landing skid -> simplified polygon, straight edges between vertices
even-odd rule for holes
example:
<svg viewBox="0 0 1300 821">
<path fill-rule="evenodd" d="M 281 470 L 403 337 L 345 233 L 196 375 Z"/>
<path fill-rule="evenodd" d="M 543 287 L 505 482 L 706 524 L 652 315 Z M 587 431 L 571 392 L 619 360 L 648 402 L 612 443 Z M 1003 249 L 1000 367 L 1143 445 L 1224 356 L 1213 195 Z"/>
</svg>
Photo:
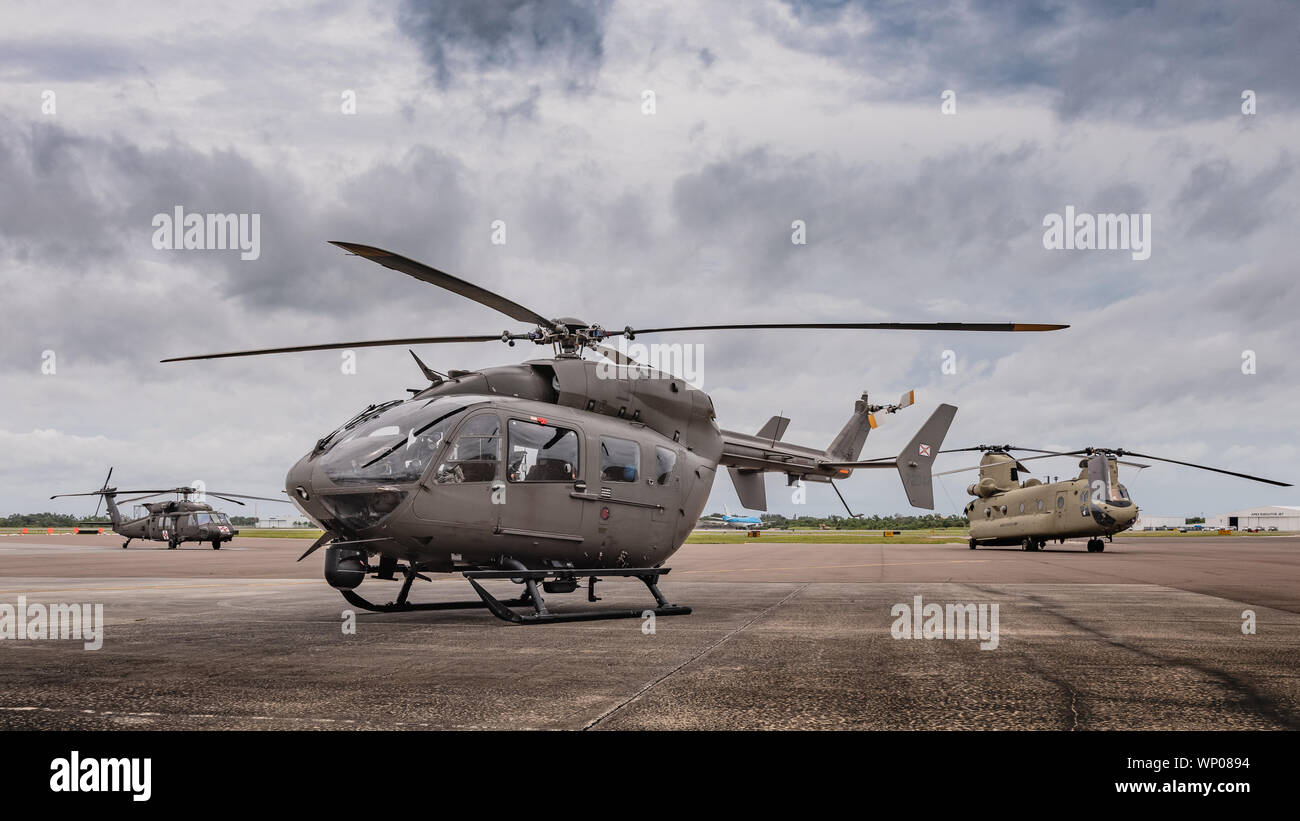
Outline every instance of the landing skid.
<svg viewBox="0 0 1300 821">
<path fill-rule="evenodd" d="M 669 572 L 671 568 L 620 568 L 614 569 L 492 570 L 469 570 L 462 572 L 479 596 L 479 601 L 412 603 L 408 599 L 411 586 L 418 573 L 406 568 L 405 578 L 397 599 L 387 604 L 374 604 L 350 589 L 340 590 L 346 601 L 358 607 L 375 612 L 397 612 L 486 608 L 500 619 L 517 624 L 536 624 L 632 618 L 641 618 L 648 612 L 657 616 L 686 615 L 692 612 L 691 607 L 669 604 L 657 587 L 659 577 Z M 595 595 L 595 586 L 602 576 L 635 577 L 644 583 L 655 599 L 657 606 L 653 608 L 596 610 L 560 613 L 549 611 L 537 583 L 557 582 L 561 586 L 571 583 L 576 587 L 576 578 L 588 576 L 588 602 L 600 601 Z M 519 598 L 502 601 L 491 594 L 477 580 L 505 579 L 521 581 L 527 589 Z M 518 613 L 514 607 L 532 607 L 532 613 Z"/>
</svg>

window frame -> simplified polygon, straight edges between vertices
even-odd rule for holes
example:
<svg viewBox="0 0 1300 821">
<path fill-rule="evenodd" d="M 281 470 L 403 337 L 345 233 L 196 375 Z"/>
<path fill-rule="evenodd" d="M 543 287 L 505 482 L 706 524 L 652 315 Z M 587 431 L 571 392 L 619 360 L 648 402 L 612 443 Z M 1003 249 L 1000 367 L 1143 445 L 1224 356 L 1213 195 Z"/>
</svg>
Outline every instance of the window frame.
<svg viewBox="0 0 1300 821">
<path fill-rule="evenodd" d="M 669 486 L 676 474 L 676 469 L 681 455 L 675 450 L 669 447 L 655 443 L 655 463 L 656 471 L 652 480 L 654 485 L 660 487 L 665 487 Z M 665 476 L 667 477 L 665 481 L 659 481 L 659 477 L 658 470 L 660 465 L 659 454 L 662 451 L 671 455 L 672 459 L 672 464 Z"/>
<path fill-rule="evenodd" d="M 604 434 L 600 434 L 597 441 L 598 449 L 598 471 L 601 483 L 622 484 L 637 484 L 643 476 L 642 463 L 641 443 L 633 439 L 627 439 L 622 437 Z M 636 449 L 635 468 L 635 476 L 631 479 L 615 479 L 607 478 L 605 474 L 606 466 L 604 462 L 606 455 L 604 444 L 606 440 L 632 445 Z M 618 464 L 613 464 L 608 467 L 618 467 Z M 627 468 L 626 464 L 621 466 Z"/>
<path fill-rule="evenodd" d="M 487 484 L 502 481 L 501 475 L 505 470 L 505 459 L 507 437 L 506 426 L 502 424 L 502 417 L 495 409 L 483 408 L 470 413 L 456 428 L 454 436 L 448 436 L 439 458 L 431 467 L 432 473 L 429 480 L 432 485 L 437 486 L 472 484 Z M 464 480 L 460 482 L 443 482 L 439 480 L 440 469 L 449 463 L 456 464 L 472 463 L 479 464 L 493 463 L 497 467 L 492 479 L 484 479 Z M 483 459 L 469 460 L 453 460 L 448 457 L 463 438 L 484 439 L 498 439 L 498 455 L 492 460 Z M 498 424 L 498 433 L 494 435 L 472 434 L 466 433 L 466 429 L 478 419 L 491 417 Z"/>
<path fill-rule="evenodd" d="M 570 483 L 581 480 L 584 474 L 582 461 L 584 435 L 582 430 L 568 420 L 557 420 L 557 424 L 551 424 L 550 420 L 543 424 L 535 418 L 506 415 L 505 449 L 502 458 L 504 465 L 506 482 L 513 485 Z M 510 425 L 515 422 L 545 428 L 564 430 L 574 434 L 577 451 L 573 464 L 574 474 L 573 478 L 553 479 L 512 479 L 510 470 L 511 440 Z"/>
</svg>

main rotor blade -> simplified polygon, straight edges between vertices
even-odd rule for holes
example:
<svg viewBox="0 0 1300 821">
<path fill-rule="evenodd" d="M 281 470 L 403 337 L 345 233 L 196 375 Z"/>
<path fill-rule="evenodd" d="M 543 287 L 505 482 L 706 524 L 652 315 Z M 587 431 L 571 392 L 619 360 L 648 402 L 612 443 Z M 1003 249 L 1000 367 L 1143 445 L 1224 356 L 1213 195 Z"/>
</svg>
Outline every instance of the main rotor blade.
<svg viewBox="0 0 1300 821">
<path fill-rule="evenodd" d="M 168 358 L 159 361 L 163 363 L 273 354 L 296 352 L 403 345 L 501 341 L 502 334 L 487 335 L 438 337 L 426 337 L 348 342 L 249 350 Z M 523 335 L 511 335 L 512 338 L 523 338 Z"/>
<path fill-rule="evenodd" d="M 1188 462 L 1152 456 L 1123 449 L 1117 449 L 1124 455 L 1161 461 L 1195 468 L 1237 477 L 1281 487 L 1292 487 L 1292 484 L 1251 475 Z"/>
<path fill-rule="evenodd" d="M 202 493 L 220 498 L 227 499 L 235 498 L 240 499 L 250 499 L 277 502 L 290 503 L 289 498 L 276 498 L 221 492 L 216 492 L 204 490 Z M 199 493 L 200 491 L 194 489 L 193 493 Z"/>
<path fill-rule="evenodd" d="M 134 490 L 103 489 L 92 492 L 82 493 L 57 494 L 49 498 L 51 499 L 65 497 L 87 496 L 100 495 L 100 496 L 109 495 L 144 494 L 156 495 L 165 494 L 176 492 L 176 489 L 158 490 L 154 489 Z"/>
<path fill-rule="evenodd" d="M 554 327 L 552 321 L 531 310 L 500 295 L 414 260 L 376 247 L 346 242 L 330 241 L 331 244 L 384 266 L 466 297 L 481 304 L 494 309 L 516 320 L 548 328 Z"/>
<path fill-rule="evenodd" d="M 1040 459 L 1050 458 L 1068 454 L 1048 454 L 1040 456 L 1028 457 L 1021 459 L 1009 459 L 958 469 L 949 470 L 941 472 L 932 473 L 932 476 L 940 476 L 958 473 L 988 467 L 1004 465 L 1016 465 L 1024 461 L 1029 461 Z"/>
<path fill-rule="evenodd" d="M 957 323 L 951 322 L 929 323 L 887 323 L 780 323 L 704 325 L 638 329 L 630 329 L 633 334 L 710 330 L 793 329 L 840 329 L 885 330 L 955 331 L 1004 332 L 1032 332 L 1060 330 L 1071 326 L 1060 324 L 997 323 Z M 627 332 L 623 331 L 607 330 L 604 336 L 616 336 Z"/>
<path fill-rule="evenodd" d="M 235 498 L 224 496 L 220 494 L 208 492 L 204 495 L 209 495 L 219 499 L 235 503 L 241 506 L 245 506 L 245 503 Z"/>
<path fill-rule="evenodd" d="M 131 503 L 137 502 L 163 495 L 168 495 L 168 493 L 156 493 L 143 496 L 139 496 L 126 499 L 117 500 L 118 505 L 125 505 Z"/>
</svg>

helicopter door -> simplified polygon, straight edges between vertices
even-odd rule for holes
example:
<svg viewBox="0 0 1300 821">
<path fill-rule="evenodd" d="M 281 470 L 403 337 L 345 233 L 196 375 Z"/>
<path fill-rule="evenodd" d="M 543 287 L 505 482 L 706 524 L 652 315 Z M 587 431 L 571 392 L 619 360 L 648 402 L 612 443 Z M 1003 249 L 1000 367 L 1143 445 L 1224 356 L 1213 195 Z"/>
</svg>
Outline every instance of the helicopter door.
<svg viewBox="0 0 1300 821">
<path fill-rule="evenodd" d="M 580 545 L 583 541 L 583 519 L 586 502 L 576 496 L 575 483 L 582 479 L 580 432 L 568 422 L 557 424 L 540 416 L 523 419 L 508 419 L 506 426 L 506 479 L 504 485 L 503 503 L 499 505 L 499 533 L 506 536 L 527 538 L 516 543 L 533 549 Z"/>
<path fill-rule="evenodd" d="M 646 483 L 651 490 L 652 501 L 657 505 L 651 516 L 651 549 L 655 551 L 669 549 L 675 546 L 675 531 L 681 516 L 679 510 L 682 505 L 682 482 L 678 466 L 680 449 L 655 444 L 652 462 L 648 457 L 646 462 L 654 467 L 646 477 Z"/>
<path fill-rule="evenodd" d="M 496 527 L 504 482 L 501 464 L 502 436 L 500 419 L 495 412 L 488 411 L 470 416 L 462 424 L 455 438 L 422 486 L 413 508 L 415 515 L 422 519 L 446 523 L 487 532 Z"/>
<path fill-rule="evenodd" d="M 647 560 L 646 549 L 652 540 L 652 514 L 656 512 L 657 502 L 651 484 L 652 446 L 623 436 L 600 435 L 594 443 L 596 452 L 596 471 L 589 492 L 597 495 L 600 499 L 591 503 L 600 518 L 598 533 L 600 540 L 598 553 L 623 557 L 623 563 L 642 566 Z"/>
</svg>

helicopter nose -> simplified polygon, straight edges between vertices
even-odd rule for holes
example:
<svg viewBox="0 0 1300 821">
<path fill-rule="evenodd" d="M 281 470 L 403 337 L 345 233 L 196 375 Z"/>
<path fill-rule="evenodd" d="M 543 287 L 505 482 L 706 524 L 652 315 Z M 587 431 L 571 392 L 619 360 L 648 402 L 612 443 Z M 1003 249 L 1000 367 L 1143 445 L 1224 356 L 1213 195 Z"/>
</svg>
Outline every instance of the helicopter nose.
<svg viewBox="0 0 1300 821">
<path fill-rule="evenodd" d="M 1137 506 L 1129 502 L 1120 504 L 1102 503 L 1097 505 L 1106 518 L 1119 525 L 1128 525 L 1136 519 L 1138 514 Z"/>
</svg>

